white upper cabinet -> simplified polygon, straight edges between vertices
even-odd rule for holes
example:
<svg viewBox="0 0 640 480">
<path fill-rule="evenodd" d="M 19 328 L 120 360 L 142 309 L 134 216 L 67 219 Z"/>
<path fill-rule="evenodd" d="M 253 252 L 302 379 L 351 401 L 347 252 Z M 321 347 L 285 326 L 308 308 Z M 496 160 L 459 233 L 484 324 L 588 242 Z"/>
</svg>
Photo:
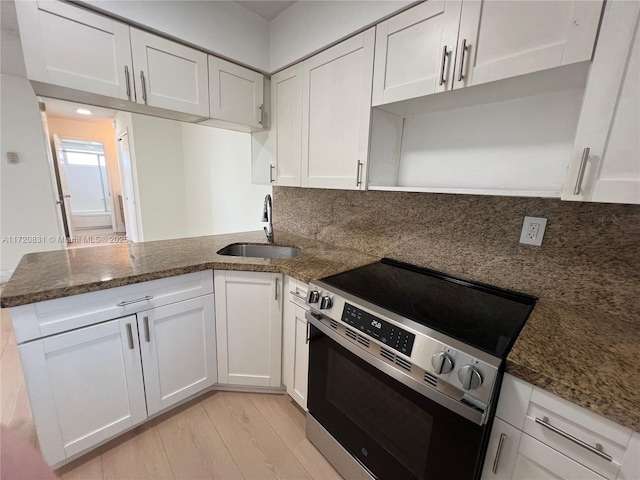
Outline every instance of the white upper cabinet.
<svg viewBox="0 0 640 480">
<path fill-rule="evenodd" d="M 265 124 L 264 99 L 264 75 L 213 56 L 209 55 L 208 59 L 210 94 L 210 117 L 259 128 L 264 128 Z"/>
<path fill-rule="evenodd" d="M 302 70 L 301 65 L 296 65 L 271 76 L 272 118 L 272 133 L 275 137 L 272 148 L 274 160 L 270 179 L 280 186 L 300 186 L 301 181 L 302 127 Z"/>
<path fill-rule="evenodd" d="M 304 65 L 303 71 L 302 134 L 302 157 L 301 184 L 305 187 L 352 189 L 364 189 L 366 182 L 366 169 L 368 157 L 375 29 L 371 28 L 309 59 Z"/>
<path fill-rule="evenodd" d="M 205 117 L 209 117 L 209 97 L 207 63 L 207 54 L 131 27 L 131 47 L 135 69 L 135 80 L 137 101 L 150 106 L 179 111 Z"/>
<path fill-rule="evenodd" d="M 131 78 L 126 75 L 133 75 L 129 35 L 129 29 L 127 25 L 62 2 L 46 1 L 17 1 L 16 6 L 28 79 L 39 82 L 47 83 L 125 100 L 133 100 Z"/>
<path fill-rule="evenodd" d="M 591 59 L 602 10 L 602 1 L 575 0 L 547 1 L 529 0 L 517 1 L 476 0 L 463 2 L 458 41 L 454 88 L 479 84 L 561 66 Z"/>
<path fill-rule="evenodd" d="M 373 101 L 374 106 L 430 94 L 450 89 L 453 83 L 452 75 L 460 14 L 461 2 L 439 0 L 425 2 L 385 21 L 376 26 L 376 35 Z"/>
<path fill-rule="evenodd" d="M 377 29 L 373 105 L 377 106 L 423 96 L 447 90 L 485 83 L 590 60 L 597 35 L 603 1 L 565 0 L 543 1 L 534 0 L 508 1 L 495 0 L 435 1 L 430 0 L 379 24 Z"/>
<path fill-rule="evenodd" d="M 614 2 L 607 4 L 593 63 L 587 83 L 583 105 L 562 199 L 569 200 L 640 204 L 640 63 L 639 2 Z"/>
</svg>

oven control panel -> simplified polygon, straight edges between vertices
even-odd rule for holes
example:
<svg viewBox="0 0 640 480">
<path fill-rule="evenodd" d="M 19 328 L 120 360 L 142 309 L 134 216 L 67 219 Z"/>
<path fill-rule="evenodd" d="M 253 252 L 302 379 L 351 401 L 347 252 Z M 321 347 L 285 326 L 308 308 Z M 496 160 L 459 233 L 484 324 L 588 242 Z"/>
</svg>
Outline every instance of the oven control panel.
<svg viewBox="0 0 640 480">
<path fill-rule="evenodd" d="M 342 317 L 342 321 L 365 333 L 384 344 L 397 351 L 410 357 L 415 339 L 415 335 L 400 328 L 345 302 Z"/>
</svg>

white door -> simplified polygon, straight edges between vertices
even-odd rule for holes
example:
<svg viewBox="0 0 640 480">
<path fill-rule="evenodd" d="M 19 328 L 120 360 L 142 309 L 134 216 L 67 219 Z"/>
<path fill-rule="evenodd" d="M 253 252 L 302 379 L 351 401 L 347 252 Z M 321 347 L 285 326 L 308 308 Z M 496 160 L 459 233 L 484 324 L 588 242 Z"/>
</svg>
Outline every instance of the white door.
<svg viewBox="0 0 640 480">
<path fill-rule="evenodd" d="M 525 479 L 532 480 L 604 480 L 604 478 L 596 473 L 526 434 L 522 434 L 517 453 L 514 470 L 511 478 L 515 480 Z"/>
<path fill-rule="evenodd" d="M 304 65 L 302 114 L 303 118 L 301 185 L 307 187 L 350 189 L 365 189 L 367 163 L 368 159 L 375 28 L 371 28 L 309 59 Z"/>
<path fill-rule="evenodd" d="M 39 441 L 43 456 L 50 465 L 57 463 L 119 433 L 144 420 L 147 416 L 137 331 L 135 316 L 129 316 L 20 345 L 19 349 L 29 392 L 30 401 L 36 423 Z"/>
<path fill-rule="evenodd" d="M 217 381 L 215 333 L 214 302 L 213 294 L 192 299 L 145 311 L 137 314 L 140 333 L 140 347 L 142 356 L 147 406 L 149 415 L 154 414 L 205 389 Z"/>
<path fill-rule="evenodd" d="M 376 25 L 376 37 L 373 92 L 373 105 L 375 106 L 421 96 L 450 89 L 453 84 L 452 78 L 461 6 L 459 1 L 430 0 Z"/>
<path fill-rule="evenodd" d="M 213 56 L 208 55 L 210 95 L 210 117 L 263 129 L 265 116 L 264 107 L 264 75 Z"/>
<path fill-rule="evenodd" d="M 490 440 L 488 446 L 482 474 L 482 480 L 511 480 L 522 432 L 516 428 L 496 417 L 493 423 Z"/>
<path fill-rule="evenodd" d="M 125 226 L 128 241 L 136 243 L 140 240 L 138 230 L 135 193 L 128 132 L 126 132 L 117 138 L 119 170 L 120 171 L 125 219 Z"/>
<path fill-rule="evenodd" d="M 214 287 L 216 298 L 216 328 L 218 355 L 218 382 L 224 384 L 271 387 L 281 387 L 281 346 L 282 324 L 282 274 L 215 270 L 214 275 Z"/>
<path fill-rule="evenodd" d="M 272 118 L 272 130 L 275 135 L 274 149 L 275 163 L 275 184 L 281 186 L 301 186 L 302 124 L 302 65 L 295 65 L 272 76 L 271 80 Z"/>
<path fill-rule="evenodd" d="M 53 135 L 54 145 L 54 153 L 57 165 L 58 179 L 59 182 L 58 187 L 59 192 L 64 214 L 64 221 L 66 221 L 66 232 L 70 238 L 74 236 L 74 228 L 72 219 L 71 200 L 71 195 L 65 169 L 66 161 L 60 137 L 56 134 Z"/>
<path fill-rule="evenodd" d="M 207 62 L 207 55 L 202 52 L 143 31 L 130 28 L 131 48 L 135 70 L 135 81 L 137 102 L 152 106 L 205 117 L 209 117 L 209 92 Z"/>
<path fill-rule="evenodd" d="M 639 2 L 608 2 L 602 24 L 598 44 L 587 83 L 583 105 L 562 199 L 567 200 L 640 204 L 640 10 Z"/>
<path fill-rule="evenodd" d="M 463 2 L 458 41 L 454 88 L 474 85 L 578 62 L 590 60 L 599 25 L 603 1 L 577 0 L 549 1 L 529 0 L 515 1 L 467 0 Z"/>
<path fill-rule="evenodd" d="M 128 100 L 132 100 L 131 78 L 126 76 L 132 74 L 132 66 L 129 36 L 129 29 L 127 25 L 63 2 L 62 1 L 16 1 L 16 7 L 27 73 L 29 79 L 102 95 Z"/>
<path fill-rule="evenodd" d="M 302 408 L 306 409 L 307 401 L 308 369 L 309 354 L 308 341 L 308 322 L 305 317 L 305 310 L 299 306 L 295 306 L 295 313 L 294 372 L 293 378 L 292 393 L 292 397 Z"/>
</svg>

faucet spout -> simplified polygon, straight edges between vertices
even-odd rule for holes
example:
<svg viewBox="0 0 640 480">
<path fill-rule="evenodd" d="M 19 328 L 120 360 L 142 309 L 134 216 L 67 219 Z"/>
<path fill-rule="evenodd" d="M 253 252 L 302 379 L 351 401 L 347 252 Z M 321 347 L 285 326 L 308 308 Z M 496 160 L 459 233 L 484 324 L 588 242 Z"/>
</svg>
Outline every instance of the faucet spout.
<svg viewBox="0 0 640 480">
<path fill-rule="evenodd" d="M 268 223 L 264 228 L 265 233 L 268 243 L 274 243 L 274 236 L 272 218 L 272 202 L 271 195 L 267 194 L 264 201 L 262 221 Z"/>
</svg>

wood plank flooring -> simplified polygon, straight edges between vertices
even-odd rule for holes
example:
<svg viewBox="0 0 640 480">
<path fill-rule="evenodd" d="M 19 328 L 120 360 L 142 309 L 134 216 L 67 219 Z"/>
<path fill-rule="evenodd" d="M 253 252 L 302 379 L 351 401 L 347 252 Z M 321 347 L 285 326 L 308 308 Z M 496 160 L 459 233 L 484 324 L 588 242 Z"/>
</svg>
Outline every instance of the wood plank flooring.
<svg viewBox="0 0 640 480">
<path fill-rule="evenodd" d="M 123 435 L 55 472 L 64 480 L 136 479 L 279 479 L 340 479 L 341 477 L 305 437 L 304 414 L 288 395 L 251 394 L 232 392 L 215 392 L 203 396 L 165 414 Z M 0 421 L 37 448 L 37 439 L 15 340 L 7 310 L 2 309 L 0 321 Z"/>
</svg>

